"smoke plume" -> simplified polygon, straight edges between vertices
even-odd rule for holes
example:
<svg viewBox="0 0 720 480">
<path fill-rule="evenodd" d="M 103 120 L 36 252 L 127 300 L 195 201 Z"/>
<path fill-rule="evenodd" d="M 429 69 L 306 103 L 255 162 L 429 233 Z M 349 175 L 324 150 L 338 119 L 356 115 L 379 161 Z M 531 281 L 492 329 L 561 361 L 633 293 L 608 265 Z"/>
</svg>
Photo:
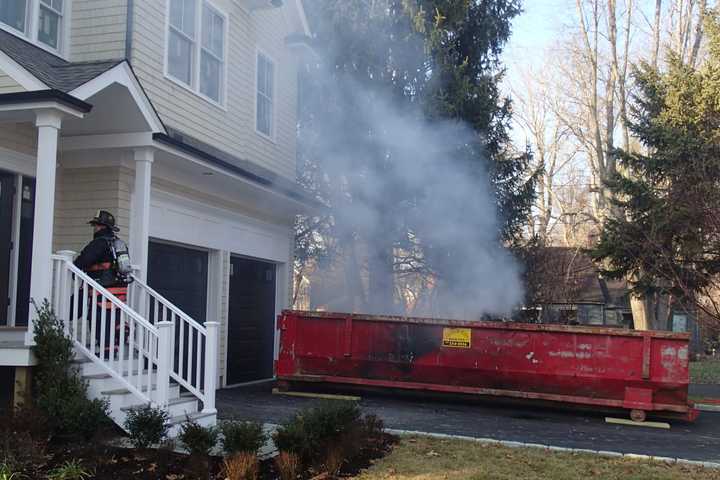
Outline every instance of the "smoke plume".
<svg viewBox="0 0 720 480">
<path fill-rule="evenodd" d="M 309 89 L 302 99 L 303 109 L 314 113 L 300 125 L 302 156 L 318 167 L 314 183 L 322 184 L 332 213 L 330 232 L 341 253 L 332 268 L 343 267 L 342 281 L 324 288 L 337 288 L 331 309 L 380 314 L 405 314 L 473 320 L 485 315 L 498 316 L 507 314 L 523 300 L 523 290 L 519 265 L 500 241 L 501 223 L 483 151 L 484 138 L 461 122 L 429 118 L 419 105 L 397 99 L 407 92 L 378 88 L 375 82 L 359 83 L 353 75 L 319 66 L 308 74 L 315 88 Z M 409 313 L 398 293 L 397 283 L 413 281 L 420 293 Z M 323 271 L 315 273 L 314 278 L 323 278 Z"/>
</svg>

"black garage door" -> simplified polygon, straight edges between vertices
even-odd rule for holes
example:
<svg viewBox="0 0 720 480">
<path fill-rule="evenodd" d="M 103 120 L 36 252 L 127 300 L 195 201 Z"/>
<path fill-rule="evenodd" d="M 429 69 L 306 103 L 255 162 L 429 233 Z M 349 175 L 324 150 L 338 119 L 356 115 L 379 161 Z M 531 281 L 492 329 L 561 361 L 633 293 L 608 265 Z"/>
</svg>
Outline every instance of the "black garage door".
<svg viewBox="0 0 720 480">
<path fill-rule="evenodd" d="M 276 273 L 274 264 L 232 256 L 229 295 L 229 312 L 227 374 L 227 384 L 234 384 L 272 378 L 273 372 L 274 328 L 275 306 L 275 281 Z"/>
<path fill-rule="evenodd" d="M 205 322 L 207 310 L 208 252 L 155 242 L 150 242 L 148 258 L 148 284 L 159 293 L 201 324 Z"/>
</svg>

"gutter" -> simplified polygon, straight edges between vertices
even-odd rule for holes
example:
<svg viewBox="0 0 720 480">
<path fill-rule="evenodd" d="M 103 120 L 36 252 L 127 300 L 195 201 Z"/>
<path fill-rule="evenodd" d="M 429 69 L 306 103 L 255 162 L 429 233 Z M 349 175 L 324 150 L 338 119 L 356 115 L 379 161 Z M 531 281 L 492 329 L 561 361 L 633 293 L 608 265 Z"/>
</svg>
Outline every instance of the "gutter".
<svg viewBox="0 0 720 480">
<path fill-rule="evenodd" d="M 239 176 L 256 184 L 283 195 L 306 206 L 316 209 L 323 208 L 322 204 L 313 198 L 309 197 L 301 192 L 293 190 L 277 183 L 270 179 L 233 164 L 197 147 L 164 133 L 157 132 L 152 134 L 153 141 L 175 148 L 185 153 L 201 159 L 229 173 Z"/>
<path fill-rule="evenodd" d="M 125 59 L 131 64 L 132 50 L 132 44 L 133 28 L 134 24 L 133 20 L 134 10 L 134 0 L 127 0 L 126 17 L 125 47 Z"/>
<path fill-rule="evenodd" d="M 82 113 L 88 113 L 92 110 L 92 105 L 62 91 L 55 89 L 48 89 L 46 90 L 40 90 L 28 91 L 0 94 L 0 105 L 8 105 L 37 102 L 46 101 L 55 101 L 64 106 L 72 108 Z"/>
</svg>

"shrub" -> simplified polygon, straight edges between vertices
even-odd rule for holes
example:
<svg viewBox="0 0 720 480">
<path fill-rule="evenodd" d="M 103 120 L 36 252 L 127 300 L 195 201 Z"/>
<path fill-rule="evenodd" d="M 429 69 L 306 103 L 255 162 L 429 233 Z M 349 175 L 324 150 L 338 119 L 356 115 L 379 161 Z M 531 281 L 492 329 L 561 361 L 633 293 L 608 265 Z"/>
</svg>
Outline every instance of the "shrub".
<svg viewBox="0 0 720 480">
<path fill-rule="evenodd" d="M 257 480 L 259 473 L 259 462 L 256 454 L 248 452 L 241 452 L 224 459 L 223 470 L 223 474 L 222 478 L 229 480 Z"/>
<path fill-rule="evenodd" d="M 218 429 L 214 427 L 204 427 L 188 417 L 186 421 L 182 424 L 179 439 L 192 455 L 207 456 L 216 444 L 218 439 Z"/>
<path fill-rule="evenodd" d="M 226 454 L 231 454 L 243 452 L 247 452 L 256 454 L 260 448 L 264 445 L 268 436 L 264 433 L 262 425 L 256 422 L 249 422 L 227 421 L 222 423 L 220 429 L 223 435 L 223 448 Z"/>
<path fill-rule="evenodd" d="M 67 461 L 61 466 L 51 471 L 48 476 L 48 480 L 84 480 L 90 478 L 91 474 L 83 468 L 81 462 L 74 460 Z"/>
<path fill-rule="evenodd" d="M 20 480 L 21 476 L 19 472 L 14 472 L 12 467 L 6 463 L 0 463 L 0 480 Z"/>
<path fill-rule="evenodd" d="M 34 336 L 35 342 L 34 352 L 39 364 L 35 370 L 34 391 L 34 403 L 50 421 L 53 433 L 59 435 L 79 435 L 86 439 L 91 438 L 103 425 L 108 424 L 108 405 L 106 400 L 91 400 L 87 398 L 87 385 L 71 367 L 74 354 L 72 340 L 65 336 L 63 324 L 53 313 L 46 300 L 38 311 L 38 318 L 35 324 Z"/>
<path fill-rule="evenodd" d="M 281 479 L 282 480 L 296 480 L 300 471 L 300 461 L 298 455 L 293 453 L 281 451 L 275 459 L 275 464 Z"/>
<path fill-rule="evenodd" d="M 162 409 L 153 407 L 149 405 L 133 408 L 129 410 L 124 424 L 129 433 L 131 441 L 136 448 L 147 448 L 152 445 L 159 444 L 167 437 L 169 426 L 169 414 Z"/>
<path fill-rule="evenodd" d="M 322 465 L 326 459 L 322 456 L 333 447 L 346 444 L 353 445 L 358 443 L 356 436 L 362 425 L 360 408 L 355 402 L 326 402 L 318 407 L 300 412 L 279 428 L 273 437 L 275 444 L 279 450 L 297 454 L 302 464 L 307 465 Z M 349 441 L 345 441 L 351 437 L 356 437 Z"/>
</svg>

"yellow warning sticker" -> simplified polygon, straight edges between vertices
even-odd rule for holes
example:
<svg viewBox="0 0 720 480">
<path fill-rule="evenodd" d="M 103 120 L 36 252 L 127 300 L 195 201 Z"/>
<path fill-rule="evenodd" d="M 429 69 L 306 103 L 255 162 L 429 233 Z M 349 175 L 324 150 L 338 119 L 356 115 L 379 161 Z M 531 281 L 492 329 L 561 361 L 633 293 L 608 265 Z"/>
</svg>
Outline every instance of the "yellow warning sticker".
<svg viewBox="0 0 720 480">
<path fill-rule="evenodd" d="M 463 328 L 443 328 L 443 337 L 442 346 L 452 348 L 471 348 L 471 329 Z"/>
</svg>

